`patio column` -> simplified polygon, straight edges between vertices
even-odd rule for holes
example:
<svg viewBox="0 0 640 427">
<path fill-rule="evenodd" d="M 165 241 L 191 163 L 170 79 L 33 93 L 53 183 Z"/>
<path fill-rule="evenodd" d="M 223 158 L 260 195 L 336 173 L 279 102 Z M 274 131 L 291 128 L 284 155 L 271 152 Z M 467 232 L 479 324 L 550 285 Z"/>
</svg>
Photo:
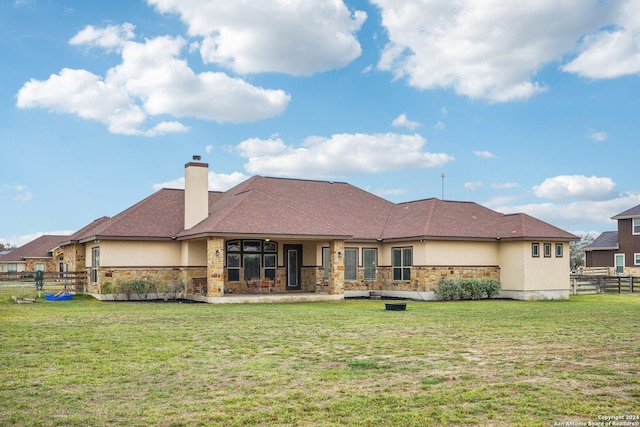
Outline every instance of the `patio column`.
<svg viewBox="0 0 640 427">
<path fill-rule="evenodd" d="M 340 240 L 334 240 L 329 242 L 329 271 L 328 294 L 344 294 L 344 241 Z"/>
<path fill-rule="evenodd" d="M 220 237 L 209 237 L 207 240 L 207 296 L 214 297 L 224 295 L 224 238 Z"/>
</svg>

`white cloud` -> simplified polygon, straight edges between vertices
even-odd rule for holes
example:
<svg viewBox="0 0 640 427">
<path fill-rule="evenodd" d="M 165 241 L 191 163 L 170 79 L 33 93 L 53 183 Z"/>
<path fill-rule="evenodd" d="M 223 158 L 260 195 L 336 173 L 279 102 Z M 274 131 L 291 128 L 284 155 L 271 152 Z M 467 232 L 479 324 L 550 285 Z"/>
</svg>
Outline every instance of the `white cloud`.
<svg viewBox="0 0 640 427">
<path fill-rule="evenodd" d="M 420 126 L 419 122 L 412 121 L 407 118 L 406 114 L 402 113 L 396 118 L 392 121 L 392 126 L 397 127 L 404 127 L 412 131 L 413 131 Z"/>
<path fill-rule="evenodd" d="M 613 190 L 616 185 L 612 179 L 607 177 L 588 177 L 581 175 L 562 175 L 547 179 L 541 184 L 533 187 L 533 192 L 537 197 L 546 198 L 557 200 L 576 198 L 586 200 L 603 200 L 615 197 Z"/>
<path fill-rule="evenodd" d="M 613 28 L 607 27 L 588 35 L 582 40 L 580 53 L 573 59 L 562 67 L 564 71 L 578 74 L 584 77 L 599 79 L 606 78 L 614 78 L 626 75 L 640 74 L 640 18 L 640 3 L 636 0 L 628 0 L 616 2 L 612 11 L 615 15 L 612 20 L 615 25 Z"/>
<path fill-rule="evenodd" d="M 85 70 L 65 69 L 43 81 L 32 79 L 21 88 L 17 96 L 17 107 L 22 108 L 47 108 L 59 113 L 75 114 L 82 118 L 97 121 L 106 125 L 110 132 L 118 134 L 152 136 L 178 132 L 185 132 L 189 129 L 178 121 L 165 121 L 145 130 L 147 121 L 154 116 L 167 115 L 175 117 L 194 117 L 206 120 L 237 123 L 264 119 L 280 114 L 288 105 L 290 98 L 284 91 L 264 89 L 219 72 L 194 73 L 185 60 L 178 58 L 186 43 L 182 38 L 165 36 L 147 40 L 143 43 L 118 39 L 121 44 L 122 63 L 108 70 L 104 78 Z M 86 35 L 81 38 L 83 44 L 101 46 L 106 43 L 93 29 L 90 35 Z M 114 40 L 110 45 L 117 44 Z"/>
<path fill-rule="evenodd" d="M 482 187 L 483 183 L 480 181 L 476 181 L 474 182 L 465 182 L 464 184 L 464 188 L 470 190 L 475 190 Z"/>
<path fill-rule="evenodd" d="M 213 151 L 214 147 L 213 145 L 207 145 L 205 148 L 205 152 L 206 154 L 210 154 Z"/>
<path fill-rule="evenodd" d="M 213 172 L 209 172 L 208 177 L 208 189 L 211 191 L 225 191 L 246 180 L 249 177 L 239 172 L 234 172 L 230 174 L 220 174 Z M 173 180 L 162 183 L 153 184 L 153 189 L 157 191 L 163 188 L 171 188 L 184 189 L 185 183 L 184 176 Z"/>
<path fill-rule="evenodd" d="M 433 129 L 439 130 L 443 130 L 446 129 L 446 126 L 444 122 L 440 121 L 438 121 L 433 125 Z"/>
<path fill-rule="evenodd" d="M 10 193 L 10 197 L 12 200 L 25 202 L 33 199 L 34 195 L 33 193 L 27 190 L 27 186 L 18 184 L 18 185 L 3 184 L 0 188 L 2 192 L 6 191 Z"/>
<path fill-rule="evenodd" d="M 616 224 L 610 218 L 614 215 L 640 204 L 640 193 L 629 192 L 611 200 L 591 201 L 586 200 L 567 203 L 535 203 L 519 205 L 504 204 L 500 205 L 497 200 L 488 202 L 485 205 L 500 212 L 507 213 L 513 213 L 522 212 L 565 229 L 574 229 L 578 226 L 583 226 L 587 224 L 606 224 L 610 230 L 616 230 Z"/>
<path fill-rule="evenodd" d="M 366 13 L 362 11 L 351 12 L 341 0 L 308 1 L 304 0 L 274 1 L 248 0 L 235 4 L 227 2 L 204 2 L 197 0 L 148 0 L 160 13 L 176 13 L 187 26 L 191 36 L 202 37 L 200 51 L 204 62 L 220 65 L 241 74 L 267 72 L 279 72 L 295 75 L 307 75 L 345 66 L 361 54 L 361 47 L 355 35 L 366 19 Z"/>
<path fill-rule="evenodd" d="M 486 159 L 490 159 L 495 158 L 495 154 L 494 156 L 491 152 L 484 150 L 474 150 L 473 152 L 475 156 L 481 158 Z"/>
<path fill-rule="evenodd" d="M 120 52 L 125 43 L 135 37 L 134 31 L 135 26 L 129 23 L 125 23 L 121 25 L 112 25 L 102 28 L 97 28 L 91 25 L 87 26 L 68 41 L 70 45 L 82 45 L 97 46 L 109 51 L 115 51 Z"/>
<path fill-rule="evenodd" d="M 409 85 L 420 89 L 453 88 L 458 94 L 498 102 L 526 99 L 547 89 L 544 83 L 532 80 L 536 73 L 545 65 L 559 60 L 566 54 L 574 50 L 580 37 L 606 25 L 611 17 L 604 12 L 612 3 L 603 4 L 599 0 L 572 1 L 540 0 L 533 2 L 506 2 L 502 0 L 461 0 L 445 2 L 410 0 L 371 0 L 381 9 L 382 23 L 387 29 L 389 42 L 385 47 L 378 65 L 379 69 L 391 71 L 396 78 L 405 78 Z"/>
<path fill-rule="evenodd" d="M 504 183 L 495 183 L 491 184 L 491 188 L 496 189 L 507 189 L 518 188 L 519 186 L 519 184 L 511 182 L 508 182 Z"/>
<path fill-rule="evenodd" d="M 361 173 L 370 173 L 388 170 L 419 168 L 441 166 L 455 159 L 446 153 L 431 153 L 422 151 L 426 141 L 421 135 L 404 135 L 391 133 L 381 134 L 358 134 L 336 134 L 329 138 L 319 137 L 308 137 L 301 147 L 288 146 L 280 138 L 267 140 L 253 139 L 244 141 L 238 145 L 237 149 L 241 156 L 249 159 L 245 166 L 246 170 L 252 174 L 262 174 L 278 176 L 293 176 L 315 178 L 347 175 Z"/>
<path fill-rule="evenodd" d="M 606 141 L 608 137 L 607 133 L 601 131 L 589 130 L 588 135 L 589 138 L 594 141 L 601 142 Z"/>
</svg>

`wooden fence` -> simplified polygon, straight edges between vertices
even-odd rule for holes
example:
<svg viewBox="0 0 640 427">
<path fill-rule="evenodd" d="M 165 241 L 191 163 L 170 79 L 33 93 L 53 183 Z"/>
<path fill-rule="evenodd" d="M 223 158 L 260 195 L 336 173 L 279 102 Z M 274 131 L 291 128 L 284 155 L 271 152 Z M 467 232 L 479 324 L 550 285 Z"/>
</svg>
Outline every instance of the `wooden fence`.
<svg viewBox="0 0 640 427">
<path fill-rule="evenodd" d="M 571 289 L 573 294 L 604 293 L 627 293 L 640 292 L 640 277 L 635 277 L 630 275 L 626 276 L 619 275 L 615 276 L 603 275 L 571 275 Z"/>
<path fill-rule="evenodd" d="M 87 277 L 86 271 L 79 271 L 77 272 L 66 272 L 62 273 L 56 272 L 45 272 L 44 276 L 43 291 L 47 293 L 56 292 L 62 290 L 70 292 L 81 293 L 85 292 Z M 22 294 L 36 292 L 35 272 L 30 272 L 24 271 L 22 272 L 8 272 L 0 273 L 0 293 L 17 293 Z"/>
</svg>

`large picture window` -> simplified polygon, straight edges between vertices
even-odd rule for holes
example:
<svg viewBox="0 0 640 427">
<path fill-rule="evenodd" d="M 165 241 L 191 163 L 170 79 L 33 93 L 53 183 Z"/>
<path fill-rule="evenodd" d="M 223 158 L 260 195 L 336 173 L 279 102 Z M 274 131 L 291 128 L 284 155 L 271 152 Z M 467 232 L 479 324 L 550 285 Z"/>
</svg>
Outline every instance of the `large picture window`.
<svg viewBox="0 0 640 427">
<path fill-rule="evenodd" d="M 393 280 L 400 281 L 409 281 L 411 278 L 412 256 L 412 247 L 406 247 L 404 248 L 392 248 L 392 255 Z"/>
<path fill-rule="evenodd" d="M 227 273 L 227 280 L 231 282 L 267 278 L 274 280 L 276 276 L 277 262 L 277 252 L 278 248 L 277 243 L 269 240 L 260 240 L 253 239 L 249 240 L 237 240 L 227 241 L 226 245 Z"/>
</svg>

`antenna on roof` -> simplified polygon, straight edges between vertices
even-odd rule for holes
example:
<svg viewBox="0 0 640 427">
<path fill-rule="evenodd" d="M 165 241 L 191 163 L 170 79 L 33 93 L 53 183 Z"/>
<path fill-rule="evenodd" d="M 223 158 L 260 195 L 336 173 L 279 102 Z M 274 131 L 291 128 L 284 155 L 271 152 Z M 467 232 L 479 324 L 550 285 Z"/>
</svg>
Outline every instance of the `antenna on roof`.
<svg viewBox="0 0 640 427">
<path fill-rule="evenodd" d="M 443 172 L 441 173 L 442 183 L 442 200 L 446 199 L 445 198 L 445 173 Z"/>
</svg>

